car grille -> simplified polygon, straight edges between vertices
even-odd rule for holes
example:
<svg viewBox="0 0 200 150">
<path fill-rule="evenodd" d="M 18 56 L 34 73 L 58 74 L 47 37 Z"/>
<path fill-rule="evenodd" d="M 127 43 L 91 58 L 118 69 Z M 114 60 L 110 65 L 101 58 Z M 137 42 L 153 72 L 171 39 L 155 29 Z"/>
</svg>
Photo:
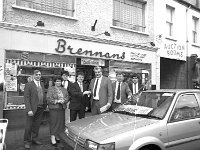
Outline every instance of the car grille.
<svg viewBox="0 0 200 150">
<path fill-rule="evenodd" d="M 67 136 L 70 138 L 70 139 L 76 143 L 77 141 L 77 145 L 78 144 L 83 147 L 84 147 L 85 143 L 86 140 L 80 137 L 79 137 L 72 132 L 70 130 Z"/>
</svg>

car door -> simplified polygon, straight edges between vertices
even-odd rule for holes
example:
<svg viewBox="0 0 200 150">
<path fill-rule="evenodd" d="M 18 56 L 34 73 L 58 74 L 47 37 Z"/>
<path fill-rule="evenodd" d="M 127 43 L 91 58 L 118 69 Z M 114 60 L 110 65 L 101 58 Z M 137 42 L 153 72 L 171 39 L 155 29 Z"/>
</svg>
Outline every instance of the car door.
<svg viewBox="0 0 200 150">
<path fill-rule="evenodd" d="M 181 94 L 177 99 L 177 101 L 173 110 L 171 114 L 171 116 L 167 124 L 168 134 L 168 139 L 169 143 L 168 145 L 168 149 L 173 150 L 199 150 L 200 148 L 200 109 L 199 107 L 197 94 L 189 93 L 191 94 Z"/>
</svg>

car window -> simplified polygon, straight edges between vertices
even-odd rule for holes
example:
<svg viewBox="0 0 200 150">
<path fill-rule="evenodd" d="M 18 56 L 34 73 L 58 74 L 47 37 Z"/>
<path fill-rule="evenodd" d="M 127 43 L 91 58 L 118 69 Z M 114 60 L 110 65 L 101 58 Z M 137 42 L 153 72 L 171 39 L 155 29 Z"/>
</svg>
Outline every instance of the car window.
<svg viewBox="0 0 200 150">
<path fill-rule="evenodd" d="M 178 100 L 173 113 L 172 116 L 171 121 L 179 121 L 191 119 L 195 118 L 200 117 L 200 109 L 196 99 L 195 95 L 191 94 L 187 94 L 179 96 Z"/>
</svg>

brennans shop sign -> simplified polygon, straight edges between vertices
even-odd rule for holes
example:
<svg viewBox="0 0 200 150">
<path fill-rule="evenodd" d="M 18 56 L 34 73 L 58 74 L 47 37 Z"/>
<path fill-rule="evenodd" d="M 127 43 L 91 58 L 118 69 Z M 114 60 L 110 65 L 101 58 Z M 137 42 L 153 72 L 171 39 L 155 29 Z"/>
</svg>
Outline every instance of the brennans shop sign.
<svg viewBox="0 0 200 150">
<path fill-rule="evenodd" d="M 76 45 L 75 43 L 74 45 L 72 45 L 68 44 L 64 39 L 59 39 L 58 41 L 57 39 L 58 46 L 57 44 L 57 48 L 55 48 L 56 52 L 61 53 L 66 53 L 67 50 L 70 53 L 68 54 L 75 55 L 84 56 L 93 57 L 97 57 L 106 59 L 110 59 L 123 60 L 125 59 L 125 52 L 117 53 L 117 51 L 113 52 L 115 53 L 105 51 L 106 52 L 98 50 L 97 50 L 98 48 L 96 44 L 95 45 L 93 50 L 93 44 L 90 44 L 92 45 L 88 46 L 88 48 L 83 46 L 82 48 L 81 45 L 81 42 L 76 44 L 77 46 L 73 46 Z M 90 46 L 92 48 L 89 48 Z M 78 45 L 79 45 L 80 45 L 79 47 Z M 109 49 L 107 50 L 109 51 Z"/>
</svg>

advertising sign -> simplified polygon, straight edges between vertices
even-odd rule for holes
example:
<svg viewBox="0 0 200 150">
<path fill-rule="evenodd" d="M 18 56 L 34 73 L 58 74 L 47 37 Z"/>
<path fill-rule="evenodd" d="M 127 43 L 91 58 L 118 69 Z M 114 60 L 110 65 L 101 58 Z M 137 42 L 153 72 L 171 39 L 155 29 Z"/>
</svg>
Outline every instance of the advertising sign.
<svg viewBox="0 0 200 150">
<path fill-rule="evenodd" d="M 81 58 L 81 65 L 86 65 L 99 66 L 105 66 L 105 60 L 98 59 L 98 60 L 93 59 L 89 59 Z"/>
<path fill-rule="evenodd" d="M 159 53 L 161 57 L 169 58 L 171 59 L 182 60 L 186 61 L 186 47 L 184 43 L 185 42 L 169 41 L 165 40 L 165 42 L 164 42 L 162 47 L 164 47 L 159 50 Z"/>
<path fill-rule="evenodd" d="M 5 68 L 5 83 L 6 91 L 17 91 L 17 76 L 16 78 L 17 74 L 17 64 L 13 63 L 6 63 Z"/>
</svg>

